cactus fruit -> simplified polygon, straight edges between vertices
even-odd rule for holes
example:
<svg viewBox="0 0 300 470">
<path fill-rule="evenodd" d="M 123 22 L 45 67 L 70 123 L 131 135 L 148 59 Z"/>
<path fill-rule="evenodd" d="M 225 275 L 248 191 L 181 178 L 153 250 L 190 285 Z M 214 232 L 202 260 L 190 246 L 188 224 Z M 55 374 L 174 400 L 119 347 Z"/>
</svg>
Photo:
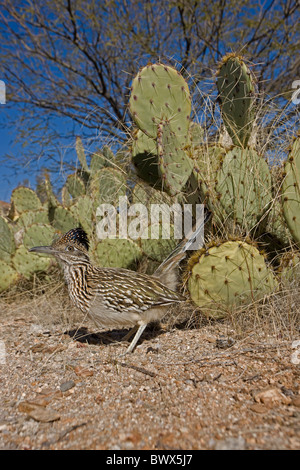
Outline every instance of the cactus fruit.
<svg viewBox="0 0 300 470">
<path fill-rule="evenodd" d="M 217 85 L 219 96 L 222 117 L 227 130 L 233 141 L 234 145 L 245 147 L 249 140 L 252 130 L 255 117 L 255 79 L 250 70 L 244 62 L 241 57 L 235 54 L 228 54 L 221 61 L 217 74 Z"/>
<path fill-rule="evenodd" d="M 192 172 L 193 168 L 193 163 L 189 158 L 185 151 L 181 149 L 179 140 L 173 130 L 169 121 L 163 121 L 158 124 L 157 139 L 157 143 L 159 162 L 159 170 L 162 176 L 163 188 L 172 196 L 181 192 Z"/>
<path fill-rule="evenodd" d="M 11 266 L 1 259 L 0 260 L 0 292 L 1 292 L 7 289 L 12 285 L 18 280 L 19 275 L 15 269 Z"/>
<path fill-rule="evenodd" d="M 91 247 L 92 256 L 98 265 L 104 267 L 128 268 L 131 266 L 135 265 L 138 260 L 142 257 L 142 251 L 136 243 L 129 239 L 103 239 L 98 242 L 95 247 Z"/>
<path fill-rule="evenodd" d="M 177 70 L 171 67 L 160 64 L 150 64 L 140 70 L 132 83 L 131 94 L 129 102 L 129 108 L 134 121 L 139 128 L 147 135 L 155 139 L 157 135 L 157 126 L 162 119 L 168 119 L 172 129 L 176 134 L 180 147 L 183 147 L 187 141 L 191 110 L 191 100 L 188 86 L 184 79 Z"/>
<path fill-rule="evenodd" d="M 220 202 L 226 213 L 230 217 L 244 228 L 247 232 L 254 228 L 264 220 L 264 215 L 267 211 L 272 201 L 272 184 L 270 171 L 268 165 L 264 159 L 258 155 L 256 151 L 252 149 L 243 149 L 236 147 L 227 152 L 220 169 L 217 173 L 217 177 L 216 192 L 219 193 Z"/>
<path fill-rule="evenodd" d="M 0 240 L 0 259 L 9 263 L 12 255 L 15 251 L 15 247 L 14 236 L 12 231 L 7 221 L 1 215 L 0 218 L 0 235 L 1 233 Z"/>
<path fill-rule="evenodd" d="M 41 209 L 42 204 L 36 193 L 32 190 L 26 187 L 19 187 L 14 189 L 12 193 L 11 200 L 16 210 L 19 214 L 25 211 L 29 211 Z"/>
<path fill-rule="evenodd" d="M 284 218 L 293 237 L 296 243 L 300 246 L 300 136 L 298 136 L 293 143 L 286 162 L 284 166 L 284 179 L 282 185 L 282 201 Z"/>
<path fill-rule="evenodd" d="M 36 256 L 35 254 L 29 253 L 26 247 L 22 245 L 16 251 L 12 259 L 12 263 L 17 272 L 23 276 L 27 279 L 30 279 L 34 273 L 46 271 L 49 267 L 51 263 L 51 259 L 48 257 Z"/>
<path fill-rule="evenodd" d="M 277 282 L 270 269 L 267 267 L 264 256 L 260 253 L 256 247 L 243 241 L 228 241 L 221 243 L 212 243 L 207 247 L 200 250 L 190 258 L 187 269 L 188 287 L 192 300 L 210 316 L 216 318 L 220 318 L 226 315 L 226 311 L 241 305 L 246 305 L 271 293 L 277 286 Z"/>
</svg>

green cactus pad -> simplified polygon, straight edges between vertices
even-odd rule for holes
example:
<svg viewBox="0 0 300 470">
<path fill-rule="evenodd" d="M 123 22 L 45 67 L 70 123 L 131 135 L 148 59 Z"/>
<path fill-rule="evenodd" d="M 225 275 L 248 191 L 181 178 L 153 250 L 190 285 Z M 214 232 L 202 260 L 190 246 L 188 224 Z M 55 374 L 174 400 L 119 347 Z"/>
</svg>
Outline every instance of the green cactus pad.
<svg viewBox="0 0 300 470">
<path fill-rule="evenodd" d="M 37 246 L 46 246 L 51 244 L 53 240 L 55 233 L 55 229 L 49 225 L 37 224 L 33 224 L 28 227 L 24 235 L 23 241 L 24 245 L 27 249 Z"/>
<path fill-rule="evenodd" d="M 76 201 L 76 203 L 71 206 L 70 210 L 75 220 L 79 222 L 79 224 L 86 232 L 90 236 L 92 235 L 95 222 L 94 221 L 93 201 L 91 199 L 89 195 L 85 195 L 79 197 Z"/>
<path fill-rule="evenodd" d="M 284 166 L 284 178 L 282 186 L 282 201 L 284 218 L 293 237 L 296 243 L 300 246 L 300 137 L 294 140 L 294 141 L 287 160 Z"/>
<path fill-rule="evenodd" d="M 34 211 L 24 211 L 20 216 L 17 221 L 17 225 L 20 227 L 24 227 L 25 228 L 35 223 L 48 225 L 49 223 L 48 211 L 44 208 Z"/>
<path fill-rule="evenodd" d="M 91 173 L 94 173 L 99 170 L 107 166 L 108 166 L 107 161 L 107 160 L 101 151 L 100 150 L 92 154 L 90 164 L 90 169 Z"/>
<path fill-rule="evenodd" d="M 85 185 L 83 180 L 75 173 L 68 176 L 67 179 L 66 183 L 66 187 L 69 193 L 72 197 L 74 199 L 78 198 L 80 196 L 85 194 Z"/>
<path fill-rule="evenodd" d="M 0 292 L 1 292 L 7 289 L 17 281 L 19 277 L 19 275 L 15 269 L 9 265 L 4 261 L 0 259 Z"/>
<path fill-rule="evenodd" d="M 153 260 L 160 262 L 164 261 L 166 258 L 176 246 L 179 243 L 173 237 L 174 229 L 171 224 L 170 227 L 164 226 L 160 223 L 153 223 L 147 227 L 139 240 L 140 245 L 143 252 L 146 256 Z M 158 229 L 158 239 L 151 238 L 152 231 Z M 170 239 L 164 237 L 168 236 L 168 228 L 170 228 Z"/>
<path fill-rule="evenodd" d="M 102 203 L 113 204 L 117 203 L 120 196 L 125 196 L 127 188 L 126 179 L 126 175 L 122 172 L 116 169 L 112 168 L 104 168 L 94 174 L 90 182 L 89 191 L 92 197 L 94 204 L 94 208 L 96 211 L 97 206 Z"/>
<path fill-rule="evenodd" d="M 191 297 L 195 304 L 202 308 L 205 314 L 215 318 L 221 318 L 231 309 L 241 305 L 247 305 L 271 293 L 277 286 L 277 282 L 269 268 L 267 267 L 264 256 L 260 254 L 256 247 L 242 241 L 227 241 L 223 243 L 211 244 L 209 248 L 204 248 L 195 254 L 190 260 L 188 264 L 188 287 Z"/>
<path fill-rule="evenodd" d="M 29 253 L 27 248 L 24 246 L 20 246 L 17 250 L 12 259 L 12 263 L 17 272 L 19 273 L 27 279 L 30 279 L 34 273 L 46 271 L 49 267 L 52 261 L 49 257 L 42 256 L 38 256 L 33 253 Z"/>
<path fill-rule="evenodd" d="M 76 138 L 76 149 L 77 157 L 81 165 L 82 170 L 89 172 L 89 169 L 87 164 L 86 157 L 83 145 L 82 140 L 78 135 Z"/>
<path fill-rule="evenodd" d="M 24 211 L 29 211 L 41 209 L 42 204 L 36 193 L 32 190 L 26 187 L 18 187 L 12 191 L 11 201 L 18 213 L 22 213 Z"/>
<path fill-rule="evenodd" d="M 132 82 L 132 88 L 129 103 L 129 108 L 134 121 L 141 130 L 150 137 L 156 138 L 157 132 L 157 126 L 162 119 L 169 119 L 173 131 L 175 132 L 181 147 L 183 147 L 187 141 L 191 110 L 191 101 L 188 86 L 184 79 L 177 70 L 171 67 L 160 64 L 150 64 L 143 68 L 139 72 Z"/>
<path fill-rule="evenodd" d="M 193 163 L 189 158 L 185 151 L 180 148 L 180 144 L 175 133 L 172 129 L 170 124 L 167 120 L 158 124 L 157 139 L 157 143 L 159 162 L 159 170 L 162 177 L 162 183 L 163 189 L 167 191 L 172 196 L 181 192 L 193 170 Z"/>
<path fill-rule="evenodd" d="M 132 160 L 134 164 L 137 171 L 138 176 L 148 183 L 154 186 L 161 185 L 161 178 L 158 170 L 158 166 L 157 145 L 155 140 L 148 136 L 139 129 L 135 134 L 133 138 L 132 151 Z"/>
<path fill-rule="evenodd" d="M 219 92 L 220 104 L 223 120 L 228 132 L 232 139 L 235 145 L 245 147 L 247 144 L 251 134 L 255 117 L 255 80 L 253 75 L 250 70 L 241 58 L 235 54 L 228 54 L 222 60 L 217 73 L 217 87 Z"/>
<path fill-rule="evenodd" d="M 12 254 L 15 252 L 15 247 L 14 236 L 12 231 L 7 221 L 1 215 L 0 218 L 0 259 L 9 263 L 11 259 Z"/>
<path fill-rule="evenodd" d="M 91 254 L 96 264 L 103 267 L 129 268 L 129 267 L 134 265 L 142 256 L 142 252 L 140 248 L 136 243 L 131 240 L 127 239 L 103 239 L 98 242 L 94 248 L 91 245 Z"/>
<path fill-rule="evenodd" d="M 78 222 L 69 208 L 65 208 L 61 206 L 57 206 L 54 211 L 52 223 L 53 227 L 63 233 L 67 232 L 67 231 L 78 226 Z"/>
<path fill-rule="evenodd" d="M 287 284 L 288 287 L 290 287 L 290 282 L 294 281 L 298 281 L 300 277 L 300 251 L 291 251 L 285 253 L 280 260 L 279 272 L 280 280 L 283 284 Z"/>
<path fill-rule="evenodd" d="M 263 220 L 264 213 L 268 210 L 273 198 L 272 193 L 272 186 L 270 170 L 265 160 L 257 154 L 255 150 L 236 147 L 227 152 L 220 169 L 217 173 L 217 179 L 216 190 L 220 198 L 220 202 L 228 216 L 243 227 L 247 232 L 254 228 L 259 222 Z"/>
</svg>

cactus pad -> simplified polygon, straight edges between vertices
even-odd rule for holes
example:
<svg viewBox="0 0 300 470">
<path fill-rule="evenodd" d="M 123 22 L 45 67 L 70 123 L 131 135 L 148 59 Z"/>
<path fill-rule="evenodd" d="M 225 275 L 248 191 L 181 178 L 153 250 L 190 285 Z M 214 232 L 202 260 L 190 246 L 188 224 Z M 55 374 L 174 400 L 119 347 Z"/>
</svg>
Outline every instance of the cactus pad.
<svg viewBox="0 0 300 470">
<path fill-rule="evenodd" d="M 180 192 L 183 188 L 191 174 L 193 169 L 193 163 L 189 158 L 184 150 L 181 149 L 180 144 L 175 133 L 172 129 L 170 122 L 165 121 L 158 124 L 157 141 L 159 161 L 159 169 L 161 176 L 162 174 L 163 187 L 170 195 L 174 195 Z"/>
<path fill-rule="evenodd" d="M 282 186 L 282 200 L 284 217 L 290 231 L 296 243 L 300 246 L 300 137 L 294 140 L 294 141 L 286 163 L 285 162 L 284 170 L 285 174 Z"/>
<path fill-rule="evenodd" d="M 24 211 L 28 211 L 37 210 L 41 208 L 42 204 L 36 193 L 32 190 L 26 187 L 18 187 L 12 191 L 11 201 L 18 213 L 22 213 Z"/>
<path fill-rule="evenodd" d="M 271 293 L 277 285 L 277 283 L 270 269 L 267 267 L 264 256 L 254 246 L 242 241 L 227 241 L 219 244 L 212 244 L 208 247 L 201 250 L 192 256 L 188 264 L 188 287 L 192 300 L 209 315 L 215 318 L 219 318 L 226 315 L 226 311 L 242 304 L 246 305 Z"/>
<path fill-rule="evenodd" d="M 176 134 L 178 141 L 182 147 L 187 141 L 191 109 L 191 101 L 188 86 L 181 74 L 174 68 L 160 64 L 150 64 L 143 68 L 139 72 L 132 82 L 132 88 L 129 103 L 129 108 L 134 121 L 141 130 L 150 137 L 156 138 L 157 130 L 157 126 L 162 119 L 169 119 L 171 124 L 172 129 Z"/>
<path fill-rule="evenodd" d="M 217 179 L 216 190 L 219 194 L 220 202 L 228 216 L 243 227 L 247 231 L 253 229 L 257 223 L 261 221 L 264 214 L 268 209 L 272 201 L 272 186 L 270 170 L 265 160 L 257 154 L 256 150 L 235 147 L 230 151 L 226 153 L 221 168 L 217 174 Z"/>
<path fill-rule="evenodd" d="M 16 270 L 4 261 L 0 259 L 0 292 L 4 291 L 17 281 L 17 280 L 19 276 Z"/>
<path fill-rule="evenodd" d="M 94 249 L 91 247 L 92 251 L 91 252 L 93 258 L 98 265 L 104 267 L 128 268 L 133 265 L 142 257 L 142 252 L 138 245 L 131 240 L 127 239 L 104 239 L 99 241 L 96 245 Z"/>
<path fill-rule="evenodd" d="M 12 263 L 17 272 L 19 273 L 27 279 L 30 279 L 34 273 L 46 271 L 49 267 L 52 261 L 49 257 L 38 256 L 32 253 L 29 253 L 25 246 L 20 246 L 17 250 L 12 259 Z"/>
<path fill-rule="evenodd" d="M 228 54 L 222 60 L 217 75 L 217 87 L 219 92 L 219 96 L 222 115 L 225 126 L 235 145 L 245 147 L 247 144 L 252 131 L 255 114 L 254 104 L 255 100 L 255 80 L 253 75 L 250 70 L 241 58 L 235 54 Z"/>
<path fill-rule="evenodd" d="M 12 254 L 15 252 L 15 247 L 14 236 L 12 231 L 7 221 L 1 216 L 0 217 L 0 259 L 5 261 L 9 263 L 11 259 Z"/>
<path fill-rule="evenodd" d="M 49 225 L 37 224 L 33 224 L 28 227 L 24 235 L 23 243 L 26 248 L 29 249 L 35 246 L 45 246 L 51 244 L 55 234 L 55 229 Z"/>
</svg>

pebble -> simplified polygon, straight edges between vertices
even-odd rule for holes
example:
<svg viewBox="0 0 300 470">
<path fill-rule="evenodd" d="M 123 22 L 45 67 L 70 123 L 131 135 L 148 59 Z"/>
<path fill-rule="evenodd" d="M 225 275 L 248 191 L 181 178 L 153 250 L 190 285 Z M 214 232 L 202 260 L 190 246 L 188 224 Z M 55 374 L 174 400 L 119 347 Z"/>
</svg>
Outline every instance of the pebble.
<svg viewBox="0 0 300 470">
<path fill-rule="evenodd" d="M 69 390 L 75 386 L 75 382 L 71 380 L 64 382 L 60 384 L 60 390 L 63 392 L 65 392 Z"/>
</svg>

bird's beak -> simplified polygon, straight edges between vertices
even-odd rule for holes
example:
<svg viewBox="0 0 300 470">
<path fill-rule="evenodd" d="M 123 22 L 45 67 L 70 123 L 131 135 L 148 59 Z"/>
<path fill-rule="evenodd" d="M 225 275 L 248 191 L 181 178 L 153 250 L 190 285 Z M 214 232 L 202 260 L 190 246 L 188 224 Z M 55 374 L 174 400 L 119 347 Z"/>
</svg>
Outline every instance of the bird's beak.
<svg viewBox="0 0 300 470">
<path fill-rule="evenodd" d="M 40 253 L 48 255 L 55 255 L 55 250 L 50 246 L 36 246 L 38 247 L 34 247 L 30 249 L 29 248 L 29 252 L 33 252 Z"/>
</svg>

